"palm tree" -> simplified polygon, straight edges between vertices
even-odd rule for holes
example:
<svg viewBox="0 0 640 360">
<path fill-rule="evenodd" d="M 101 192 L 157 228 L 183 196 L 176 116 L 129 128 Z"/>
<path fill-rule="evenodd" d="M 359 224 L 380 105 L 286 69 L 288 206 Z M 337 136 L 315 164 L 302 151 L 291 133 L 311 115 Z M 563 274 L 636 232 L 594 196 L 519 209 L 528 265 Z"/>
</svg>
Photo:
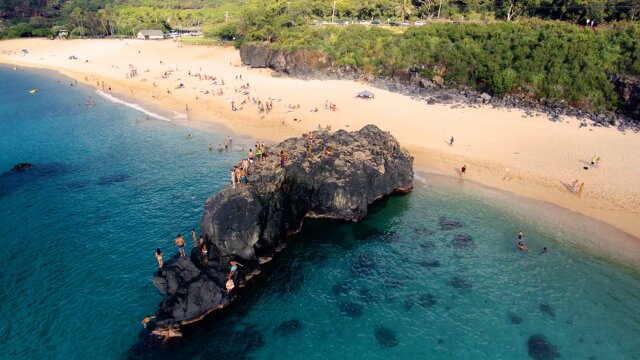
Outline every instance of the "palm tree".
<svg viewBox="0 0 640 360">
<path fill-rule="evenodd" d="M 406 16 L 410 16 L 413 13 L 414 7 L 411 0 L 400 0 L 400 2 L 396 5 L 395 9 L 396 13 L 397 16 L 401 17 L 402 21 L 403 19 L 404 21 Z"/>
</svg>

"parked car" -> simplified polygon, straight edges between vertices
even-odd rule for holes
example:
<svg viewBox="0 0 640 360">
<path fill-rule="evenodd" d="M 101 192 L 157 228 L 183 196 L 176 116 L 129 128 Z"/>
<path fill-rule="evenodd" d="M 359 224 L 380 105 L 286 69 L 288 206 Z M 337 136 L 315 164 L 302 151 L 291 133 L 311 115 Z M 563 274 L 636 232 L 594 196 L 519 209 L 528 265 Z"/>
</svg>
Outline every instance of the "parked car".
<svg viewBox="0 0 640 360">
<path fill-rule="evenodd" d="M 320 25 L 320 21 L 316 20 L 313 20 L 311 23 L 312 26 L 315 26 Z"/>
<path fill-rule="evenodd" d="M 373 20 L 372 22 L 371 20 L 371 25 L 375 25 L 376 26 L 381 25 L 381 21 L 379 20 Z"/>
<path fill-rule="evenodd" d="M 400 24 L 396 22 L 392 21 L 390 23 L 389 21 L 389 26 L 396 27 L 394 26 L 399 26 Z"/>
<path fill-rule="evenodd" d="M 403 26 L 408 26 L 411 24 L 407 21 L 404 21 L 400 24 Z"/>
<path fill-rule="evenodd" d="M 415 24 L 417 26 L 422 26 L 426 24 L 424 21 L 416 21 Z"/>
<path fill-rule="evenodd" d="M 339 25 L 340 25 L 344 26 L 349 24 L 349 21 L 345 20 L 341 20 L 336 23 Z"/>
<path fill-rule="evenodd" d="M 371 24 L 369 21 L 365 20 L 361 20 L 360 19 L 359 24 L 363 25 L 367 25 Z"/>
<path fill-rule="evenodd" d="M 330 23 L 327 21 L 322 21 L 322 25 L 327 25 Z"/>
</svg>

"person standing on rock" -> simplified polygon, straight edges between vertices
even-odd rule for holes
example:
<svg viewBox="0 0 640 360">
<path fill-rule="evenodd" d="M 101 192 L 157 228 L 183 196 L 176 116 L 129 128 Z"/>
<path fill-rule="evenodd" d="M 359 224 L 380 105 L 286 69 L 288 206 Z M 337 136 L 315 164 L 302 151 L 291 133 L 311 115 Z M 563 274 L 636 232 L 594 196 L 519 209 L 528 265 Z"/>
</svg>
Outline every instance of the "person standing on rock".
<svg viewBox="0 0 640 360">
<path fill-rule="evenodd" d="M 176 236 L 175 243 L 178 247 L 181 258 L 182 257 L 186 256 L 184 248 L 185 244 L 185 242 L 180 233 Z"/>
<path fill-rule="evenodd" d="M 242 169 L 246 174 L 248 171 L 249 165 L 249 161 L 247 159 L 243 159 L 242 162 Z"/>
<path fill-rule="evenodd" d="M 236 186 L 236 167 L 234 166 L 230 173 L 232 186 L 235 190 Z"/>
<path fill-rule="evenodd" d="M 248 153 L 248 158 L 250 165 L 253 165 L 254 159 L 254 154 L 252 150 L 250 149 Z"/>
<path fill-rule="evenodd" d="M 163 266 L 163 255 L 161 249 L 157 248 L 156 250 L 156 254 L 155 255 L 158 263 L 158 267 L 160 270 Z"/>
</svg>

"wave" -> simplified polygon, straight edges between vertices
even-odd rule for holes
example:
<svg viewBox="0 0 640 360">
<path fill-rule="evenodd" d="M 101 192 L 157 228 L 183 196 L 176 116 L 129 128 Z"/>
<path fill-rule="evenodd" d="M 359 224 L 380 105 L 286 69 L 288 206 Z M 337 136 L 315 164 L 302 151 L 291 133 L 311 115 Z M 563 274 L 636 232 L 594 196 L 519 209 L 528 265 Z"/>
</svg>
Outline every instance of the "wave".
<svg viewBox="0 0 640 360">
<path fill-rule="evenodd" d="M 157 119 L 170 122 L 171 120 L 156 113 L 150 111 L 144 108 L 140 105 L 135 103 L 130 103 L 117 98 L 110 94 L 103 92 L 99 90 L 96 90 L 96 93 L 100 96 L 114 103 L 120 104 L 131 108 L 141 112 L 149 116 Z"/>
</svg>

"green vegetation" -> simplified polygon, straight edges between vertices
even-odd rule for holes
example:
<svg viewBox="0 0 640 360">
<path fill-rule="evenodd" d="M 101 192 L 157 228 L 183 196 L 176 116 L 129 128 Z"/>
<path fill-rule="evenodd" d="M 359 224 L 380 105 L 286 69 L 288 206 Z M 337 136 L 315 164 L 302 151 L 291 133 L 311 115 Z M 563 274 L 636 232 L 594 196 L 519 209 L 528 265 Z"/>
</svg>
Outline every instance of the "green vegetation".
<svg viewBox="0 0 640 360">
<path fill-rule="evenodd" d="M 616 109 L 617 100 L 607 73 L 640 75 L 640 24 L 634 23 L 619 24 L 603 31 L 596 31 L 560 22 L 529 21 L 520 23 L 501 22 L 486 24 L 466 24 L 445 23 L 414 27 L 402 33 L 394 33 L 381 28 L 357 25 L 346 27 L 310 27 L 280 32 L 272 47 L 291 50 L 296 49 L 319 50 L 328 54 L 341 66 L 358 68 L 370 73 L 391 75 L 395 70 L 418 69 L 423 76 L 429 79 L 439 75 L 452 87 L 464 86 L 493 94 L 518 93 L 530 99 L 567 100 L 572 106 L 586 110 Z"/>
<path fill-rule="evenodd" d="M 636 76 L 640 75 L 640 0 L 306 0 L 0 0 L 0 38 L 35 36 L 54 36 L 64 27 L 72 37 L 93 36 L 134 36 L 139 29 L 200 29 L 207 38 L 183 40 L 199 44 L 214 44 L 220 41 L 235 41 L 236 47 L 246 42 L 269 43 L 272 47 L 291 50 L 302 49 L 318 50 L 329 54 L 339 66 L 357 68 L 367 73 L 392 75 L 395 70 L 417 69 L 426 78 L 440 77 L 451 87 L 463 86 L 494 94 L 517 93 L 532 99 L 566 100 L 572 105 L 586 110 L 617 109 L 618 101 L 608 77 L 612 73 Z M 334 22 L 378 20 L 383 23 L 424 20 L 428 25 L 389 27 L 354 25 L 345 26 L 329 25 L 311 26 L 313 20 Z M 598 25 L 594 31 L 584 26 L 588 20 L 595 20 Z"/>
</svg>

